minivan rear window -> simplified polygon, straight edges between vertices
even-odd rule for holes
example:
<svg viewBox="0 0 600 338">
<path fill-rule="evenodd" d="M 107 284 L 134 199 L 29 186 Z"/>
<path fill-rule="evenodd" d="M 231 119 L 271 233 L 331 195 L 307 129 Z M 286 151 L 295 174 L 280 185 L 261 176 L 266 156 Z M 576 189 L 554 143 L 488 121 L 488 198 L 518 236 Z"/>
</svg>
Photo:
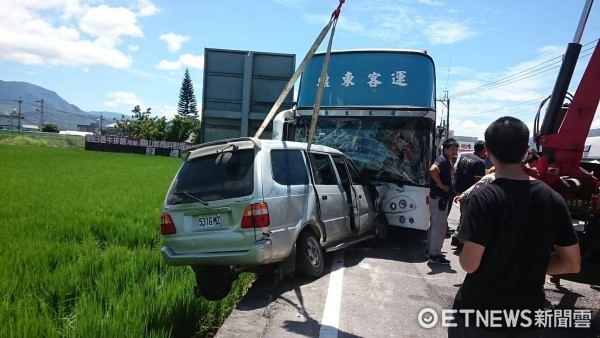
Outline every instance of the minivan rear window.
<svg viewBox="0 0 600 338">
<path fill-rule="evenodd" d="M 254 189 L 254 149 L 245 149 L 230 152 L 232 156 L 226 161 L 217 160 L 218 155 L 225 154 L 221 152 L 191 159 L 183 163 L 167 198 L 167 204 L 198 203 L 216 200 L 233 198 L 251 195 Z"/>
</svg>

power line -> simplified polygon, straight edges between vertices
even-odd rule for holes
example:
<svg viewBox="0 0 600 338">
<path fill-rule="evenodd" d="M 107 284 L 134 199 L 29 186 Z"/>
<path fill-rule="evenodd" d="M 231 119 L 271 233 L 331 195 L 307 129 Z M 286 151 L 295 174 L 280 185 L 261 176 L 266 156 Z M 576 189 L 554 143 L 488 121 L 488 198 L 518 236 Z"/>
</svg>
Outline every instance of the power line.
<svg viewBox="0 0 600 338">
<path fill-rule="evenodd" d="M 511 105 L 477 113 L 480 115 L 489 114 L 494 112 L 503 110 L 518 106 L 525 105 L 535 105 L 536 109 L 532 111 L 522 114 L 517 115 L 518 113 L 525 112 L 525 110 L 520 110 L 512 112 L 512 116 L 524 116 L 527 114 L 536 114 L 538 109 L 539 105 L 547 96 L 543 96 L 536 98 Z M 482 122 L 490 119 L 490 117 L 481 117 L 476 119 L 469 118 L 470 121 L 475 122 Z M 579 84 L 570 86 L 568 90 L 571 91 L 577 88 Z"/>
<path fill-rule="evenodd" d="M 455 97 L 461 97 L 470 95 L 475 94 L 486 91 L 499 87 L 517 82 L 546 72 L 550 70 L 558 68 L 561 66 L 560 61 L 558 61 L 552 64 L 560 63 L 550 68 L 548 68 L 550 65 L 536 70 L 528 74 L 524 74 L 517 78 L 509 80 L 504 81 L 495 85 L 485 88 L 479 87 L 479 90 L 474 90 L 470 92 L 466 92 L 462 95 L 456 94 Z M 580 56 L 579 59 L 582 59 L 586 57 L 592 55 L 591 51 L 590 53 Z"/>
<path fill-rule="evenodd" d="M 562 62 L 563 55 L 561 55 L 551 59 L 506 77 L 481 86 L 460 92 L 453 95 L 450 97 L 453 98 L 462 97 L 478 93 L 509 84 L 528 78 L 559 67 Z M 595 47 L 593 46 L 581 51 L 584 53 L 591 50 Z M 579 59 L 589 56 L 591 52 L 584 55 L 580 55 Z M 598 41 L 597 39 L 584 45 L 584 47 Z"/>
</svg>

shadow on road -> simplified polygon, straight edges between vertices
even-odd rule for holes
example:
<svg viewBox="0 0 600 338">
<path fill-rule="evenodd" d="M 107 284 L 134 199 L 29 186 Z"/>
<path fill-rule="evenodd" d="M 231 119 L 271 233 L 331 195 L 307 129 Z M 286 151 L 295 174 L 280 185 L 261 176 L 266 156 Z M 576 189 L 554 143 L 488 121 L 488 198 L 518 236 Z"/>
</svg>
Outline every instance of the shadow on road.
<svg viewBox="0 0 600 338">
<path fill-rule="evenodd" d="M 251 311 L 263 309 L 262 316 L 267 319 L 267 327 L 280 309 L 284 307 L 295 309 L 294 313 L 298 313 L 297 320 L 284 320 L 281 328 L 288 332 L 298 334 L 299 336 L 320 337 L 320 331 L 337 330 L 337 337 L 359 337 L 334 328 L 320 325 L 321 318 L 314 318 L 316 314 L 308 312 L 305 300 L 305 296 L 301 289 L 304 286 L 313 283 L 319 283 L 323 279 L 328 279 L 333 258 L 333 253 L 325 254 L 325 269 L 326 273 L 321 277 L 317 279 L 313 279 L 294 276 L 286 276 L 283 281 L 276 282 L 273 269 L 266 268 L 257 272 L 257 279 L 237 307 L 237 311 Z"/>
</svg>

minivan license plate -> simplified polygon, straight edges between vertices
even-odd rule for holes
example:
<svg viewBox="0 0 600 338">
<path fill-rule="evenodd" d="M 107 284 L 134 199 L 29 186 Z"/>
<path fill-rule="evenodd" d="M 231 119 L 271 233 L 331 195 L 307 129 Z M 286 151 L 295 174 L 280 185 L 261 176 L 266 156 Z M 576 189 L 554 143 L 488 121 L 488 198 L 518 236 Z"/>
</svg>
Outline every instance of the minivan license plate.
<svg viewBox="0 0 600 338">
<path fill-rule="evenodd" d="M 221 226 L 221 216 L 218 214 L 206 214 L 208 215 L 203 215 L 199 216 L 199 223 L 198 223 L 201 228 L 213 227 L 217 227 Z"/>
</svg>

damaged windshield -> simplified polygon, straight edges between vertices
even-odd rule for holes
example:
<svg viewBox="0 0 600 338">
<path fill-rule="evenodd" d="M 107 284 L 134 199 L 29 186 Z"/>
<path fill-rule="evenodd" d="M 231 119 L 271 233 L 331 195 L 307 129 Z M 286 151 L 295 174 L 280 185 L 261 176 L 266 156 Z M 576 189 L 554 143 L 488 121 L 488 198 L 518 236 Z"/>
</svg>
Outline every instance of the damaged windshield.
<svg viewBox="0 0 600 338">
<path fill-rule="evenodd" d="M 368 174 L 371 180 L 391 182 L 408 185 L 422 186 L 428 184 L 428 174 L 431 161 L 431 153 L 433 121 L 429 119 L 398 118 L 394 119 L 360 118 L 341 118 L 330 117 L 319 118 L 314 140 L 315 144 L 325 145 L 338 149 L 352 158 L 362 172 Z M 306 142 L 311 119 L 301 117 L 296 120 L 295 133 L 295 141 Z"/>
</svg>

